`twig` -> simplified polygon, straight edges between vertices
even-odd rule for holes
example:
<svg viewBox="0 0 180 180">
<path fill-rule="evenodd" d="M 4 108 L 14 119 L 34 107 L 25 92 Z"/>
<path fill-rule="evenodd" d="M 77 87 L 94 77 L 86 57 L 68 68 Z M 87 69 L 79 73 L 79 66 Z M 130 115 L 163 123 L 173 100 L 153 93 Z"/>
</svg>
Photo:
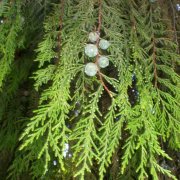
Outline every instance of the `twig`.
<svg viewBox="0 0 180 180">
<path fill-rule="evenodd" d="M 59 26 L 58 41 L 58 53 L 59 51 L 58 56 L 58 60 L 56 64 L 58 64 L 60 59 L 61 48 L 62 40 L 62 36 L 61 38 L 62 33 L 61 33 L 63 26 L 63 19 L 64 11 L 65 1 L 64 0 L 60 0 L 61 2 L 61 12 L 59 20 Z"/>
<path fill-rule="evenodd" d="M 98 23 L 98 27 L 97 31 L 100 33 L 102 22 L 102 0 L 99 0 L 99 10 Z"/>
<path fill-rule="evenodd" d="M 98 21 L 98 25 L 97 32 L 99 36 L 97 40 L 96 45 L 98 48 L 100 39 L 100 34 L 102 23 L 102 0 L 99 0 L 99 10 Z M 106 85 L 103 80 L 103 77 L 101 73 L 99 67 L 98 70 L 99 79 L 102 85 L 109 95 L 110 97 L 114 97 L 113 96 L 111 92 Z M 98 53 L 95 60 L 95 64 L 99 63 L 98 62 L 98 61 L 100 54 Z"/>
<path fill-rule="evenodd" d="M 173 19 L 172 18 L 173 22 L 173 28 L 174 34 L 174 38 L 178 47 L 177 50 L 178 55 L 179 53 L 179 46 L 177 33 L 176 24 L 176 16 L 172 1 L 173 0 L 170 0 L 171 7 L 172 11 Z"/>
<path fill-rule="evenodd" d="M 106 90 L 110 97 L 114 97 L 113 96 L 111 92 L 105 84 L 103 80 L 103 79 L 102 75 L 100 71 L 98 71 L 98 76 L 99 74 L 100 81 L 104 88 Z"/>
</svg>

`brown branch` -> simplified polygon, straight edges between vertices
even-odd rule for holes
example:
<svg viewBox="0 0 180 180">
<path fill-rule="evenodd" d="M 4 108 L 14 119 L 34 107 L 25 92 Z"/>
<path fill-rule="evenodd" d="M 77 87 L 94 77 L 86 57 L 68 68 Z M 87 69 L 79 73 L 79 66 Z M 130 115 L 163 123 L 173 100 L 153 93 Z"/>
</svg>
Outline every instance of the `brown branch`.
<svg viewBox="0 0 180 180">
<path fill-rule="evenodd" d="M 170 0 L 170 3 L 172 11 L 172 17 L 173 15 L 172 20 L 173 30 L 174 34 L 174 38 L 177 45 L 177 52 L 179 55 L 179 47 L 178 38 L 176 26 L 176 16 L 175 11 L 172 0 Z"/>
<path fill-rule="evenodd" d="M 99 47 L 100 35 L 101 28 L 102 24 L 102 0 L 99 0 L 99 8 L 98 23 L 97 32 L 99 36 L 96 43 L 96 46 Z M 99 79 L 102 85 L 109 95 L 110 97 L 114 97 L 113 96 L 111 92 L 106 85 L 103 80 L 103 77 L 101 73 L 99 67 L 98 70 Z M 95 60 L 95 64 L 99 63 L 98 62 L 98 61 L 100 54 L 98 53 Z"/>
<path fill-rule="evenodd" d="M 58 64 L 59 63 L 61 50 L 62 40 L 62 33 L 61 33 L 63 26 L 63 18 L 64 12 L 65 0 L 60 0 L 61 2 L 61 13 L 59 19 L 59 26 L 58 41 L 58 61 L 55 63 Z"/>
<path fill-rule="evenodd" d="M 99 36 L 96 42 L 96 45 L 98 48 L 100 39 L 100 34 L 102 23 L 102 0 L 99 0 L 99 11 L 98 20 L 98 24 L 97 31 L 95 32 L 97 32 Z M 99 53 L 96 58 L 96 62 L 97 61 L 97 57 L 99 57 Z"/>
<path fill-rule="evenodd" d="M 155 42 L 155 38 L 154 35 L 152 39 L 153 47 L 153 55 L 152 53 L 153 58 L 154 72 L 154 82 L 155 80 L 154 85 L 156 89 L 157 87 L 157 78 L 158 80 L 157 70 L 156 57 L 156 51 Z"/>
<path fill-rule="evenodd" d="M 103 80 L 103 77 L 100 71 L 98 69 L 98 73 L 100 80 L 100 81 L 102 85 L 112 99 L 113 96 L 111 92 L 105 84 Z"/>
<path fill-rule="evenodd" d="M 100 35 L 100 32 L 102 24 L 102 0 L 99 0 L 99 10 L 98 23 L 98 29 L 97 30 Z"/>
<path fill-rule="evenodd" d="M 98 37 L 96 44 L 97 47 L 99 47 L 100 35 L 101 28 L 102 24 L 102 0 L 99 0 L 99 8 L 98 23 L 97 32 L 99 36 Z M 97 63 L 99 57 L 99 55 L 100 57 L 99 52 L 96 57 L 95 63 Z"/>
</svg>

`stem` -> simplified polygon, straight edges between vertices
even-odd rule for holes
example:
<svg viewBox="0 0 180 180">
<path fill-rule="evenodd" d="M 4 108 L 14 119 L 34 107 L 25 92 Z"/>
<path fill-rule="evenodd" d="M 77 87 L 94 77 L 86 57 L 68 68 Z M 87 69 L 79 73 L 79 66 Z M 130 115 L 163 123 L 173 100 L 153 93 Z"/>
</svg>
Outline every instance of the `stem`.
<svg viewBox="0 0 180 180">
<path fill-rule="evenodd" d="M 97 38 L 96 46 L 99 47 L 100 35 L 101 28 L 102 24 L 102 0 L 99 0 L 99 10 L 98 21 L 98 25 L 97 32 L 99 36 L 98 40 Z M 99 67 L 98 70 L 99 79 L 102 85 L 109 95 L 110 97 L 114 97 L 113 96 L 111 92 L 106 85 L 103 80 L 103 77 L 101 73 Z M 95 60 L 95 64 L 97 64 L 100 54 L 98 53 Z"/>
<path fill-rule="evenodd" d="M 172 17 L 173 22 L 173 26 L 174 36 L 175 41 L 178 47 L 177 48 L 177 52 L 179 55 L 179 46 L 177 33 L 176 24 L 176 16 L 172 1 L 173 0 L 170 0 L 170 3 L 172 11 L 173 19 Z"/>
<path fill-rule="evenodd" d="M 102 24 L 102 0 L 99 0 L 99 10 L 98 21 L 98 25 L 97 32 L 99 36 L 96 43 L 96 46 L 99 47 L 100 35 L 101 28 Z M 96 57 L 96 61 L 95 62 L 97 63 L 99 56 L 100 56 L 98 52 L 98 55 Z"/>
<path fill-rule="evenodd" d="M 98 30 L 97 28 L 98 33 L 100 33 L 102 22 L 102 0 L 99 0 L 99 10 L 98 23 Z"/>
<path fill-rule="evenodd" d="M 58 61 L 55 63 L 58 64 L 59 63 L 60 57 L 61 48 L 62 40 L 61 33 L 63 26 L 63 19 L 64 11 L 65 1 L 64 0 L 60 0 L 61 2 L 61 12 L 59 20 L 59 26 L 58 41 Z"/>
<path fill-rule="evenodd" d="M 100 81 L 104 88 L 112 99 L 113 96 L 111 92 L 105 84 L 103 80 L 103 77 L 100 71 L 98 71 L 98 76 L 99 74 Z"/>
</svg>

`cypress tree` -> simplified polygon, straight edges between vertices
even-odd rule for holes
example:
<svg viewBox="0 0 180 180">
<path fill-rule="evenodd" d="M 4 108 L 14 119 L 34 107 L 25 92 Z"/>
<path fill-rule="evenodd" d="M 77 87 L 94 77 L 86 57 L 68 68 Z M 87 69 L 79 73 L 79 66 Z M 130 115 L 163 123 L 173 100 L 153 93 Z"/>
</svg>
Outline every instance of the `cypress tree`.
<svg viewBox="0 0 180 180">
<path fill-rule="evenodd" d="M 54 179 L 88 179 L 128 180 L 135 179 L 141 180 L 148 179 L 178 179 L 180 139 L 180 85 L 179 67 L 180 59 L 180 4 L 175 0 L 58 0 L 1 0 L 0 5 L 0 136 L 0 159 L 1 165 L 0 170 L 1 178 L 13 180 L 26 179 L 43 179 L 47 180 Z"/>
</svg>

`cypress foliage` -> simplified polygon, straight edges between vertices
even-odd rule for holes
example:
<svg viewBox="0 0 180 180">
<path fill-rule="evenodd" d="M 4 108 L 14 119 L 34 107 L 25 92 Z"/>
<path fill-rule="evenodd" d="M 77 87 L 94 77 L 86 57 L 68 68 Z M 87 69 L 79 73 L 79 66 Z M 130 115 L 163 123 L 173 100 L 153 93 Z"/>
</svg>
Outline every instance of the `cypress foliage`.
<svg viewBox="0 0 180 180">
<path fill-rule="evenodd" d="M 178 179 L 178 167 L 175 154 L 180 150 L 180 115 L 179 110 L 180 90 L 179 86 L 180 78 L 179 74 L 180 50 L 179 43 L 180 15 L 175 1 L 158 0 L 154 1 L 148 0 L 111 0 L 41 0 L 36 1 L 18 0 L 1 0 L 0 5 L 0 127 L 0 152 L 2 161 L 7 161 L 6 165 L 0 169 L 3 179 L 82 179 L 118 179 L 126 180 L 137 179 L 141 180 L 148 179 L 161 179 L 165 176 L 169 179 Z M 85 65 L 90 62 L 97 63 L 99 55 L 94 58 L 89 58 L 85 53 L 84 49 L 88 41 L 89 32 L 96 32 L 99 36 L 96 43 L 100 55 L 108 56 L 110 63 L 107 68 L 98 69 L 96 76 L 90 77 L 85 74 Z M 99 42 L 101 38 L 110 41 L 110 47 L 106 50 L 101 50 Z M 172 163 L 175 168 L 166 165 Z"/>
</svg>

